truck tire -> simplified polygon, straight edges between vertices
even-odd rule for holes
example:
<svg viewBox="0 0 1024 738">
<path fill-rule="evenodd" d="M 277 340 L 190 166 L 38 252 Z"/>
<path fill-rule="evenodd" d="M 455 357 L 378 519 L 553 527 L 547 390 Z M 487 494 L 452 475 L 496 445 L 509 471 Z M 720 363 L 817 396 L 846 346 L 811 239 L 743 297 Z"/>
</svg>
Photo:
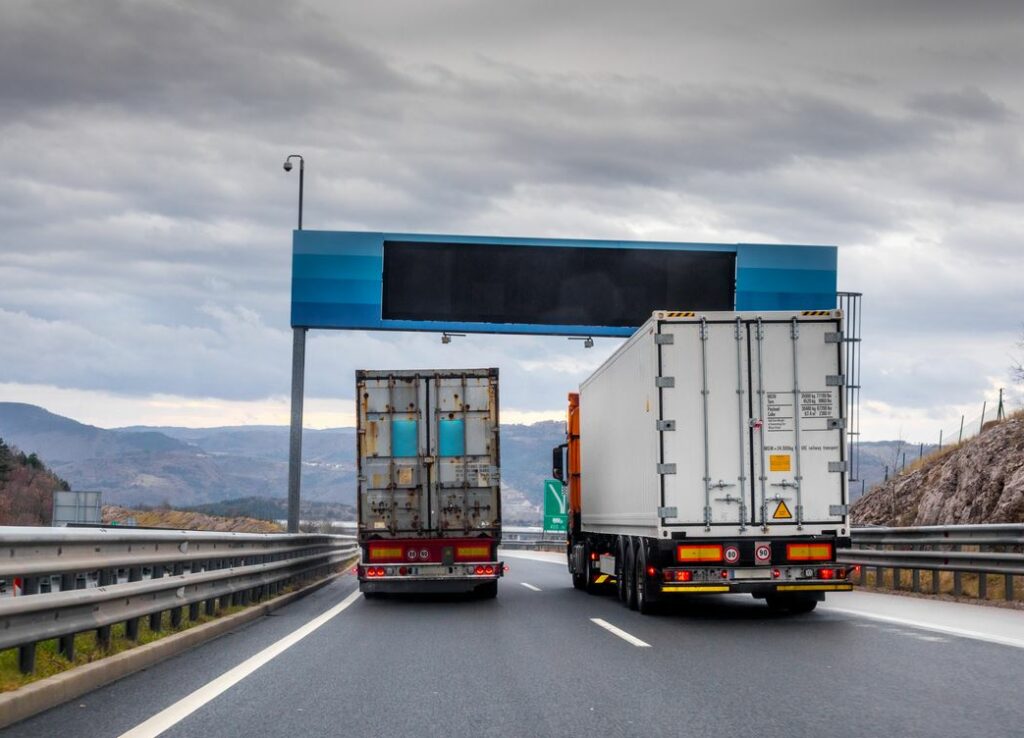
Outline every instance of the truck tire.
<svg viewBox="0 0 1024 738">
<path fill-rule="evenodd" d="M 575 566 L 574 555 L 579 544 L 574 544 L 570 547 L 568 556 L 569 560 L 569 568 L 571 573 L 573 586 L 576 589 L 582 590 L 586 589 L 588 575 L 577 572 Z"/>
<path fill-rule="evenodd" d="M 781 595 L 775 594 L 766 596 L 766 603 L 769 609 L 775 612 L 788 612 L 794 614 L 805 614 L 814 610 L 818 604 L 818 599 L 812 596 L 790 595 Z"/>
<path fill-rule="evenodd" d="M 653 613 L 655 609 L 655 599 L 651 591 L 651 585 L 646 574 L 647 560 L 645 546 L 641 543 L 638 547 L 636 557 L 636 564 L 634 577 L 635 589 L 636 608 L 641 614 L 648 615 Z"/>
<path fill-rule="evenodd" d="M 620 602 L 625 603 L 627 599 L 627 591 L 625 571 L 625 554 L 627 546 L 626 539 L 622 536 L 618 536 L 617 540 L 616 559 L 616 583 L 617 595 Z"/>
<path fill-rule="evenodd" d="M 490 581 L 476 588 L 475 592 L 479 599 L 495 599 L 498 593 L 498 581 Z"/>
<path fill-rule="evenodd" d="M 635 553 L 635 547 L 631 540 L 627 540 L 624 564 L 626 596 L 625 604 L 629 609 L 633 610 L 637 609 L 635 577 L 636 572 Z"/>
</svg>

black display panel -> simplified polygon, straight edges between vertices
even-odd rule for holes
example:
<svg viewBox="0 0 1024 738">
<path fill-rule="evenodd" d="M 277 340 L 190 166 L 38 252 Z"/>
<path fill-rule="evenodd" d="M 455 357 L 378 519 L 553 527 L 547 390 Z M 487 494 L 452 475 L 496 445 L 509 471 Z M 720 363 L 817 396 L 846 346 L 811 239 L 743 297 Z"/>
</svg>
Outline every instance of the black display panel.
<svg viewBox="0 0 1024 738">
<path fill-rule="evenodd" d="M 735 254 L 729 252 L 612 248 L 525 246 L 454 243 L 384 241 L 382 318 L 389 320 L 637 327 L 655 310 L 733 310 L 735 288 Z"/>
</svg>

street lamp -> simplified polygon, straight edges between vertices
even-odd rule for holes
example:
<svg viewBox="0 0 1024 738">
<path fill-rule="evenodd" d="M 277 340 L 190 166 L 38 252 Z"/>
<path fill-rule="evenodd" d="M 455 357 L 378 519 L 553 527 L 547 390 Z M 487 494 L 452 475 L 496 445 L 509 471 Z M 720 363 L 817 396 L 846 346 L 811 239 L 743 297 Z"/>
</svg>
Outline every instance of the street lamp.
<svg viewBox="0 0 1024 738">
<path fill-rule="evenodd" d="M 293 167 L 291 160 L 296 157 L 299 161 L 299 189 L 298 222 L 298 230 L 302 230 L 303 204 L 304 168 L 304 159 L 301 155 L 293 154 L 287 157 L 283 166 L 285 172 L 290 172 Z"/>
<path fill-rule="evenodd" d="M 584 337 L 569 337 L 569 340 L 583 341 L 584 348 L 590 348 L 594 346 L 594 342 L 593 338 L 589 336 Z"/>
</svg>

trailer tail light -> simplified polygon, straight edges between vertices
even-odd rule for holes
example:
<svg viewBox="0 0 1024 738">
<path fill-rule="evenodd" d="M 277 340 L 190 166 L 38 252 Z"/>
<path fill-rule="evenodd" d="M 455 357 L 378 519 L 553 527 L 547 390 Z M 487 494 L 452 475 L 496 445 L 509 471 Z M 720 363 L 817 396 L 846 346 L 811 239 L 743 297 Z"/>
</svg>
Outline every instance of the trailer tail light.
<svg viewBox="0 0 1024 738">
<path fill-rule="evenodd" d="M 491 565 L 486 565 L 484 568 L 484 574 L 487 575 L 493 575 L 494 573 L 494 567 Z"/>
<path fill-rule="evenodd" d="M 652 566 L 648 566 L 646 570 L 647 576 L 650 577 L 655 577 L 657 573 L 657 572 L 656 568 Z"/>
<path fill-rule="evenodd" d="M 375 570 L 375 575 L 379 577 L 385 575 L 385 570 L 381 567 L 377 567 Z"/>
<path fill-rule="evenodd" d="M 456 546 L 455 551 L 455 556 L 457 560 L 466 561 L 478 561 L 482 559 L 487 559 L 491 557 L 491 547 L 488 545 L 482 545 L 478 544 L 472 545 L 467 545 L 461 544 Z"/>
<path fill-rule="evenodd" d="M 780 569 L 776 568 L 772 568 L 772 574 L 773 578 L 777 579 L 781 577 L 781 573 Z"/>
<path fill-rule="evenodd" d="M 593 561 L 598 561 L 599 559 L 599 554 L 596 552 L 591 552 L 590 555 L 590 560 Z"/>
<path fill-rule="evenodd" d="M 830 561 L 833 557 L 833 549 L 831 543 L 790 543 L 786 545 L 786 551 L 787 559 L 791 561 Z"/>
<path fill-rule="evenodd" d="M 399 575 L 406 575 L 407 573 L 407 568 L 403 566 L 399 568 Z"/>
<path fill-rule="evenodd" d="M 841 568 L 836 570 L 836 579 L 843 579 L 847 578 L 847 569 Z"/>
<path fill-rule="evenodd" d="M 664 571 L 664 581 L 691 582 L 694 574 L 688 570 L 668 570 Z"/>
<path fill-rule="evenodd" d="M 403 555 L 403 550 L 401 547 L 382 545 L 376 545 L 372 543 L 369 546 L 369 557 L 370 561 L 378 561 L 383 562 L 401 559 Z"/>
<path fill-rule="evenodd" d="M 485 573 L 484 566 L 480 565 L 477 565 L 474 571 L 476 575 L 482 575 Z"/>
<path fill-rule="evenodd" d="M 831 568 L 822 568 L 818 570 L 818 577 L 821 579 L 833 579 L 835 576 L 835 570 Z"/>
<path fill-rule="evenodd" d="M 677 545 L 676 556 L 677 561 L 682 562 L 717 562 L 723 560 L 723 546 L 720 544 L 700 544 L 696 545 Z"/>
</svg>

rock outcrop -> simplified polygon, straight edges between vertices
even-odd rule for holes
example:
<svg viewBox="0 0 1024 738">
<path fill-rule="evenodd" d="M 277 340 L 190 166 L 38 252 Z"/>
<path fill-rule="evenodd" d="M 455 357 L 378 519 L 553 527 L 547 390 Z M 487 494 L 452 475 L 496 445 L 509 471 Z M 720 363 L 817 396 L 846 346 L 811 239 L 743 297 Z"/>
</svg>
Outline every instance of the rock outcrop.
<svg viewBox="0 0 1024 738">
<path fill-rule="evenodd" d="M 872 489 L 852 506 L 851 515 L 855 524 L 866 524 L 907 526 L 995 523 L 1024 523 L 1024 413 L 1018 413 L 1004 421 L 987 425 L 981 434 L 959 445 L 934 454 L 900 475 Z"/>
</svg>

